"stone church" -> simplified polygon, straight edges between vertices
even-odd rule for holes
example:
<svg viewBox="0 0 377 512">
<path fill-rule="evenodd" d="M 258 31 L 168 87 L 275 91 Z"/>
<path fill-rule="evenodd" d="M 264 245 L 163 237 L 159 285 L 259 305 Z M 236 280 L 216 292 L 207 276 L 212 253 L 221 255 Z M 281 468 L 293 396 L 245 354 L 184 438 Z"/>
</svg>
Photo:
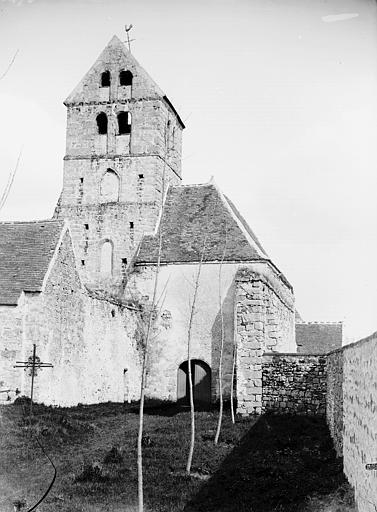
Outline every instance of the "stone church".
<svg viewBox="0 0 377 512">
<path fill-rule="evenodd" d="M 229 397 L 232 379 L 239 413 L 261 412 L 262 358 L 266 352 L 297 352 L 293 287 L 266 253 L 258 239 L 230 199 L 223 194 L 214 181 L 196 185 L 182 185 L 181 156 L 183 122 L 169 99 L 115 35 L 92 67 L 64 102 L 67 109 L 66 151 L 62 192 L 51 220 L 30 222 L 0 222 L 0 389 L 9 390 L 9 397 L 17 389 L 24 395 L 30 394 L 30 372 L 14 367 L 15 362 L 29 360 L 34 343 L 40 361 L 52 363 L 53 367 L 39 370 L 35 379 L 35 399 L 46 404 L 69 406 L 110 401 L 131 401 L 139 399 L 145 322 L 141 313 L 150 307 L 157 273 L 157 299 L 147 367 L 147 397 L 167 401 L 185 400 L 187 396 L 187 350 L 188 328 L 194 293 L 197 288 L 191 338 L 191 355 L 196 401 L 207 403 L 218 399 L 220 344 L 225 341 L 222 367 L 224 396 Z"/>
</svg>

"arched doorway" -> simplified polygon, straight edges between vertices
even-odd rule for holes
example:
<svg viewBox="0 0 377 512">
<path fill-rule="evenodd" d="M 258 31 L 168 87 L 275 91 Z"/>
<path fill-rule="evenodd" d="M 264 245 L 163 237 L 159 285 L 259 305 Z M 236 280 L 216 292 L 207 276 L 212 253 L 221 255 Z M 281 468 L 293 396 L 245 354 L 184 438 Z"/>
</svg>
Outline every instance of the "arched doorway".
<svg viewBox="0 0 377 512">
<path fill-rule="evenodd" d="M 211 400 L 211 368 L 203 361 L 193 359 L 195 360 L 191 360 L 191 368 L 194 396 L 194 405 L 197 407 L 209 407 Z M 179 366 L 178 370 L 177 393 L 177 401 L 183 405 L 189 405 L 189 385 L 188 364 L 187 360 Z"/>
</svg>

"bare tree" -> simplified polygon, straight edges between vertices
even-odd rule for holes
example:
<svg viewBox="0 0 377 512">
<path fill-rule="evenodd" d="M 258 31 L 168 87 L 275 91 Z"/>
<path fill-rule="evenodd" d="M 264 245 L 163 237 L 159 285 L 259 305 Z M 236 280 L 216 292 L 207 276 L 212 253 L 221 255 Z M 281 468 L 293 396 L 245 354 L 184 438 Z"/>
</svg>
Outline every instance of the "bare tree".
<svg viewBox="0 0 377 512">
<path fill-rule="evenodd" d="M 164 161 L 162 177 L 161 206 L 160 204 L 161 212 L 160 222 L 157 227 L 158 245 L 158 249 L 156 266 L 154 280 L 152 300 L 147 313 L 146 328 L 143 337 L 142 365 L 141 382 L 140 402 L 139 407 L 139 424 L 137 444 L 137 458 L 138 480 L 138 508 L 139 512 L 144 512 L 143 477 L 142 440 L 143 436 L 145 392 L 147 372 L 148 356 L 148 350 L 153 330 L 158 317 L 157 311 L 158 307 L 157 293 L 159 281 L 159 276 L 161 264 L 162 242 L 162 210 L 164 201 L 165 189 L 166 161 L 170 152 L 175 148 L 169 148 L 169 127 L 165 124 L 164 137 Z M 140 322 L 143 323 L 143 318 Z"/>
<path fill-rule="evenodd" d="M 194 400 L 193 385 L 191 363 L 191 342 L 193 322 L 196 311 L 196 306 L 200 277 L 205 254 L 207 235 L 206 233 L 204 240 L 194 286 L 194 293 L 190 309 L 189 323 L 188 326 L 187 349 L 188 372 L 189 382 L 190 417 L 191 423 L 190 447 L 186 467 L 186 473 L 190 475 L 195 442 L 195 415 Z"/>
<path fill-rule="evenodd" d="M 222 269 L 227 247 L 227 228 L 225 223 L 225 240 L 223 252 L 219 267 L 219 300 L 220 322 L 220 346 L 219 369 L 219 414 L 217 428 L 214 441 L 217 445 L 219 438 L 220 434 L 223 415 L 223 389 L 222 370 L 224 343 L 225 334 L 224 329 L 223 299 L 222 290 Z"/>
</svg>

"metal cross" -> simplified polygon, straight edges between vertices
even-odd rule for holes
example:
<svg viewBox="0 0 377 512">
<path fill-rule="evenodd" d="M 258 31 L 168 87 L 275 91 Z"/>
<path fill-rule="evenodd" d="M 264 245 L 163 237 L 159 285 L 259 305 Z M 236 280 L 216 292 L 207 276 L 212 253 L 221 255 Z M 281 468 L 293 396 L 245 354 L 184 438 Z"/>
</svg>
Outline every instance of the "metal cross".
<svg viewBox="0 0 377 512">
<path fill-rule="evenodd" d="M 132 24 L 128 25 L 125 25 L 125 29 L 127 37 L 127 41 L 128 47 L 129 52 L 131 52 L 131 45 L 130 43 L 135 40 L 134 39 L 130 39 L 129 34 L 129 33 L 133 26 Z"/>
<path fill-rule="evenodd" d="M 54 366 L 50 363 L 41 362 L 40 358 L 36 354 L 36 344 L 33 344 L 33 354 L 29 357 L 27 361 L 16 361 L 16 365 L 14 365 L 14 368 L 24 368 L 25 370 L 29 369 L 30 370 L 29 374 L 31 377 L 30 410 L 30 416 L 32 416 L 33 412 L 32 406 L 33 402 L 34 381 L 34 377 L 37 376 L 37 371 L 43 368 L 51 368 Z"/>
</svg>

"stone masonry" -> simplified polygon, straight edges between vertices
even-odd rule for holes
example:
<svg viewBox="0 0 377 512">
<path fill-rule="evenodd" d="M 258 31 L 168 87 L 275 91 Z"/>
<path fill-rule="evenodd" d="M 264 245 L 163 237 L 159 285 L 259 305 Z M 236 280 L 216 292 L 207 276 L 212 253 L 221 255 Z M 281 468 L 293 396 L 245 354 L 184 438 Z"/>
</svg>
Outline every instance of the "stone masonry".
<svg viewBox="0 0 377 512">
<path fill-rule="evenodd" d="M 242 414 L 261 413 L 263 405 L 262 400 L 262 375 L 263 355 L 265 351 L 271 351 L 294 350 L 293 324 L 294 316 L 293 295 L 290 287 L 279 282 L 277 287 L 273 272 L 264 275 L 254 272 L 246 267 L 242 267 L 238 272 L 236 278 L 236 293 L 235 304 L 236 326 L 237 362 L 237 386 L 238 412 Z"/>
<path fill-rule="evenodd" d="M 262 377 L 262 412 L 278 414 L 293 414 L 324 415 L 326 400 L 326 357 L 321 355 L 310 355 L 275 353 L 267 353 L 263 356 Z"/>
<path fill-rule="evenodd" d="M 346 346 L 328 355 L 328 393 L 327 416 L 329 427 L 339 454 L 343 456 L 345 474 L 354 488 L 357 505 L 360 512 L 375 512 L 377 504 L 377 470 L 366 470 L 366 464 L 377 463 L 377 332 L 367 338 Z"/>
</svg>

